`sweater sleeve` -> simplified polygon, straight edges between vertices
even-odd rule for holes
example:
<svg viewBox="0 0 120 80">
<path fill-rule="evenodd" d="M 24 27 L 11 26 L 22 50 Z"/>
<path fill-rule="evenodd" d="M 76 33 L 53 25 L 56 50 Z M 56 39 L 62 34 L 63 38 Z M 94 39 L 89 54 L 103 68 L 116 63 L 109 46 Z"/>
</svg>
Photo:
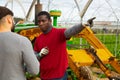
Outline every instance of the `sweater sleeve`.
<svg viewBox="0 0 120 80">
<path fill-rule="evenodd" d="M 34 53 L 31 42 L 26 38 L 24 38 L 21 43 L 22 54 L 24 63 L 26 64 L 27 70 L 28 72 L 34 75 L 37 75 L 39 72 L 39 63 Z"/>
<path fill-rule="evenodd" d="M 78 34 L 80 32 L 84 29 L 84 26 L 81 24 L 77 24 L 79 25 L 74 25 L 74 26 L 68 29 L 66 29 L 64 33 L 66 38 L 67 39 L 73 36 L 74 35 Z"/>
</svg>

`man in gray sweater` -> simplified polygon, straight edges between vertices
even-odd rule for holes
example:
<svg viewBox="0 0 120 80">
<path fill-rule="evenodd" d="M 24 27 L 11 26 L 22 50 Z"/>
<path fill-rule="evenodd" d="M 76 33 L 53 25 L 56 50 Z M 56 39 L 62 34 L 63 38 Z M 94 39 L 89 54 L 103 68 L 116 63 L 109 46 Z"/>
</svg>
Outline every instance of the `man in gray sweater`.
<svg viewBox="0 0 120 80">
<path fill-rule="evenodd" d="M 12 11 L 7 8 L 0 6 L 0 80 L 26 80 L 24 67 L 23 67 L 25 63 L 28 72 L 32 74 L 33 75 L 35 75 L 39 73 L 39 63 L 33 51 L 33 49 L 30 41 L 26 38 L 15 33 L 11 32 L 14 29 L 13 24 L 14 24 L 13 15 Z"/>
</svg>

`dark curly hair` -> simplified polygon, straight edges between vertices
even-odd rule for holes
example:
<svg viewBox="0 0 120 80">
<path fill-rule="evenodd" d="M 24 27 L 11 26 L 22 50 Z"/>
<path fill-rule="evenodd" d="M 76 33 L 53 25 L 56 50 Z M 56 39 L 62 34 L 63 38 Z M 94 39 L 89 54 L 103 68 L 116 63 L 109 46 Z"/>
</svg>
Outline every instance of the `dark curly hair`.
<svg viewBox="0 0 120 80">
<path fill-rule="evenodd" d="M 9 9 L 5 7 L 1 6 L 0 7 L 0 20 L 4 17 L 8 15 L 14 16 L 12 15 L 14 15 L 12 11 Z"/>
<path fill-rule="evenodd" d="M 38 16 L 45 15 L 46 15 L 47 19 L 49 19 L 50 21 L 51 17 L 50 14 L 46 11 L 42 11 L 38 13 Z"/>
</svg>

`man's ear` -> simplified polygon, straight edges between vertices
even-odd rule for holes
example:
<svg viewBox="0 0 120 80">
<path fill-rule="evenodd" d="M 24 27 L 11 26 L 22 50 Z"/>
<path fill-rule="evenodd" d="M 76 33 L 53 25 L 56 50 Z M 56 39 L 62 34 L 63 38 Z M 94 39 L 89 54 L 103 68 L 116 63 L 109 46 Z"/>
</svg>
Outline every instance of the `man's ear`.
<svg viewBox="0 0 120 80">
<path fill-rule="evenodd" d="M 7 16 L 6 19 L 9 24 L 12 24 L 12 18 L 9 16 Z"/>
</svg>

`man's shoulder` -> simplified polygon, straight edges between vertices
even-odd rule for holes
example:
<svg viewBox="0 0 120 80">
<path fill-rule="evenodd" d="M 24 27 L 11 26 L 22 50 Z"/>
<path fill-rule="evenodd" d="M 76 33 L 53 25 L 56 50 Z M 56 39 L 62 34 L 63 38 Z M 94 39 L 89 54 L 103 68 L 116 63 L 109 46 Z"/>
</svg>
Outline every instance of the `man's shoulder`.
<svg viewBox="0 0 120 80">
<path fill-rule="evenodd" d="M 19 40 L 28 41 L 28 38 L 24 36 L 20 35 L 16 33 L 11 32 L 12 36 L 17 39 Z"/>
<path fill-rule="evenodd" d="M 11 33 L 14 37 L 25 38 L 27 38 L 23 36 L 16 33 L 11 32 Z"/>
<path fill-rule="evenodd" d="M 67 28 L 55 28 L 53 27 L 54 30 L 65 30 Z"/>
<path fill-rule="evenodd" d="M 63 32 L 67 29 L 65 28 L 53 28 L 53 31 L 58 32 Z"/>
</svg>

